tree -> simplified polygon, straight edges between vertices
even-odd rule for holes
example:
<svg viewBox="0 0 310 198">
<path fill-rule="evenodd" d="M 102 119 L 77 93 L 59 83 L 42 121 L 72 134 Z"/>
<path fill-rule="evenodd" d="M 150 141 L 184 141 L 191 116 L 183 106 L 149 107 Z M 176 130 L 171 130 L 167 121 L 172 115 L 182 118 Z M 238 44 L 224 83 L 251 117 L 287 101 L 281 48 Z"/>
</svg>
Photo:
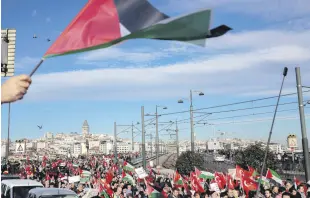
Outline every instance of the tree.
<svg viewBox="0 0 310 198">
<path fill-rule="evenodd" d="M 183 152 L 178 158 L 176 162 L 176 168 L 178 172 L 182 175 L 189 175 L 192 170 L 193 172 L 196 166 L 199 169 L 204 169 L 204 158 L 202 154 L 197 153 L 190 151 L 185 151 L 187 152 Z"/>
<path fill-rule="evenodd" d="M 220 150 L 217 152 L 221 155 L 223 155 L 228 159 L 229 159 L 231 154 L 231 150 L 227 149 L 222 149 L 224 150 Z"/>
<path fill-rule="evenodd" d="M 243 150 L 237 150 L 235 153 L 235 163 L 243 167 L 247 167 L 248 165 L 260 171 L 260 169 L 264 160 L 265 150 L 265 146 L 262 146 L 259 142 L 259 144 L 250 145 Z M 267 157 L 266 164 L 265 168 L 270 168 L 276 170 L 277 168 L 277 159 L 275 154 L 269 151 Z"/>
</svg>

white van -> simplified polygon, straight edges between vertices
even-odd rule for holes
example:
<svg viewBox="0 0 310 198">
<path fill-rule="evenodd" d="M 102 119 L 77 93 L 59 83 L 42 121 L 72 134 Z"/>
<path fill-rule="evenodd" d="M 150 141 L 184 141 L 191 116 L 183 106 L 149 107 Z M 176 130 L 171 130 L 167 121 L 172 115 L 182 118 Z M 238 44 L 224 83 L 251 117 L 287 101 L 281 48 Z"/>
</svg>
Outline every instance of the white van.
<svg viewBox="0 0 310 198">
<path fill-rule="evenodd" d="M 34 188 L 42 188 L 43 186 L 42 184 L 34 180 L 22 179 L 13 179 L 9 180 L 3 180 L 1 183 L 1 197 L 6 198 L 23 198 L 27 196 L 29 191 Z"/>
<path fill-rule="evenodd" d="M 223 155 L 215 155 L 214 157 L 214 161 L 217 162 L 224 162 L 225 160 L 225 156 Z"/>
</svg>

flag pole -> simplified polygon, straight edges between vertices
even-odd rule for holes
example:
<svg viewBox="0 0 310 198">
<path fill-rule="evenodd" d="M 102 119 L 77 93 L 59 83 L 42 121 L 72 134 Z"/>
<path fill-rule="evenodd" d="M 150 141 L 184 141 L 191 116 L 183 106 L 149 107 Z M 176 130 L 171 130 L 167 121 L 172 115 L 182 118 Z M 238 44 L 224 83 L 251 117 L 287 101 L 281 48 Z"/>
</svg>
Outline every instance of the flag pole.
<svg viewBox="0 0 310 198">
<path fill-rule="evenodd" d="M 32 77 L 32 76 L 37 70 L 44 61 L 46 59 L 42 58 L 38 64 L 34 67 L 29 76 Z"/>
<path fill-rule="evenodd" d="M 287 75 L 288 69 L 286 66 L 283 71 L 283 76 L 281 85 L 276 105 L 270 130 L 267 143 L 266 146 L 264 158 L 261 170 L 260 177 L 258 183 L 258 187 L 256 191 L 256 196 L 254 197 L 258 197 L 260 192 L 260 184 L 262 180 L 263 174 L 267 161 L 268 152 L 271 139 L 272 134 L 275 121 L 277 113 L 277 108 L 278 110 L 279 103 L 281 96 L 282 90 L 286 75 Z"/>
</svg>

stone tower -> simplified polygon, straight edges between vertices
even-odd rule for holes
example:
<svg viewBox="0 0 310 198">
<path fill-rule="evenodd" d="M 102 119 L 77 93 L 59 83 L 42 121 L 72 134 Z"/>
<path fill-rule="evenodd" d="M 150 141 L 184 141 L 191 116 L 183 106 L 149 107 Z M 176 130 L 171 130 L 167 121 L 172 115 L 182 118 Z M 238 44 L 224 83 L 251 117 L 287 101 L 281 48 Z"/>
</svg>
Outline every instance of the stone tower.
<svg viewBox="0 0 310 198">
<path fill-rule="evenodd" d="M 89 133 L 89 126 L 87 120 L 85 120 L 82 127 L 82 134 L 84 135 L 88 135 Z"/>
</svg>

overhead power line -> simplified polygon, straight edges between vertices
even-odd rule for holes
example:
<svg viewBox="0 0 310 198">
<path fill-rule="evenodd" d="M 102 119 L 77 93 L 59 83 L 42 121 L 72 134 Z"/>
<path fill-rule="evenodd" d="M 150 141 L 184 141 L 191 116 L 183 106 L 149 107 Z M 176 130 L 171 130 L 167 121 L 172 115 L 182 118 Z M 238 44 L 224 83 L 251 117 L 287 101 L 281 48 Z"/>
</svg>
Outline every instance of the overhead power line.
<svg viewBox="0 0 310 198">
<path fill-rule="evenodd" d="M 210 109 L 222 107 L 237 105 L 242 104 L 254 102 L 259 101 L 271 99 L 277 98 L 279 96 L 273 96 L 271 97 L 267 97 L 251 100 L 244 101 L 233 103 L 226 104 L 214 106 L 202 108 L 195 109 L 193 110 L 194 112 L 196 111 Z M 170 115 L 179 114 L 190 112 L 189 110 L 183 110 L 185 111 L 181 111 L 175 112 L 159 114 L 162 116 Z M 298 93 L 295 92 L 294 93 L 282 94 L 281 97 L 294 95 Z M 305 92 L 310 92 L 310 90 L 306 90 L 308 91 L 302 91 Z M 274 106 L 276 105 L 269 105 L 269 107 Z M 252 107 L 255 108 L 259 108 L 257 107 Z M 207 113 L 211 113 L 213 112 L 209 112 Z M 297 103 L 296 101 L 295 103 Z"/>
</svg>

